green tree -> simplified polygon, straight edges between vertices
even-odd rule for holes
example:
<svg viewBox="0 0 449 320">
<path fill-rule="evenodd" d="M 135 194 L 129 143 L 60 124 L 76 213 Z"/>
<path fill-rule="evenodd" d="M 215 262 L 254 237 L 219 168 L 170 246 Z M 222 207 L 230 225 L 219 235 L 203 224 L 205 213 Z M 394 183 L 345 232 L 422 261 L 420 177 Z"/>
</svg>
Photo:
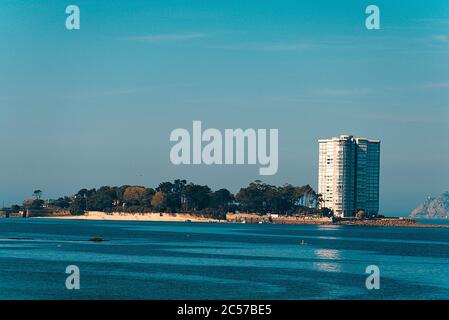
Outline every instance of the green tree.
<svg viewBox="0 0 449 320">
<path fill-rule="evenodd" d="M 167 182 L 160 183 L 156 190 L 165 193 L 165 204 L 168 211 L 174 212 L 182 209 L 183 205 L 186 201 L 184 191 L 185 193 L 185 187 L 188 181 L 178 179 L 173 182 L 175 183 Z"/>
<path fill-rule="evenodd" d="M 57 199 L 52 201 L 50 204 L 57 207 L 65 209 L 69 208 L 71 201 L 71 200 L 69 197 L 65 196 L 66 197 L 61 197 Z"/>
<path fill-rule="evenodd" d="M 250 183 L 248 187 L 242 188 L 239 191 L 236 196 L 236 200 L 238 201 L 239 206 L 243 211 L 250 212 L 264 213 L 265 211 L 266 198 L 265 197 L 267 192 L 266 192 L 269 186 L 265 184 L 258 180 Z"/>
<path fill-rule="evenodd" d="M 42 209 L 44 204 L 44 201 L 40 199 L 34 199 L 29 207 L 30 209 L 37 210 Z"/>
<path fill-rule="evenodd" d="M 36 197 L 34 198 L 38 200 L 41 199 L 42 193 L 42 191 L 38 189 L 34 191 L 33 194 L 33 196 Z"/>
<path fill-rule="evenodd" d="M 87 210 L 103 211 L 107 211 L 112 208 L 117 197 L 116 192 L 114 189 L 108 186 L 103 186 L 97 190 L 93 190 L 93 191 L 87 194 Z"/>
<path fill-rule="evenodd" d="M 70 205 L 69 210 L 72 215 L 83 215 L 86 209 L 86 200 L 85 198 L 80 196 L 76 196 Z"/>
<path fill-rule="evenodd" d="M 226 189 L 220 189 L 216 191 L 211 193 L 210 198 L 210 207 L 214 209 L 218 209 L 223 212 L 231 211 L 234 204 L 235 197 L 234 199 L 234 197 L 230 191 Z"/>
<path fill-rule="evenodd" d="M 202 186 L 191 183 L 186 185 L 184 189 L 183 195 L 185 196 L 186 202 L 186 206 L 188 210 L 201 210 L 208 207 L 210 198 L 211 189 L 207 186 Z"/>
</svg>

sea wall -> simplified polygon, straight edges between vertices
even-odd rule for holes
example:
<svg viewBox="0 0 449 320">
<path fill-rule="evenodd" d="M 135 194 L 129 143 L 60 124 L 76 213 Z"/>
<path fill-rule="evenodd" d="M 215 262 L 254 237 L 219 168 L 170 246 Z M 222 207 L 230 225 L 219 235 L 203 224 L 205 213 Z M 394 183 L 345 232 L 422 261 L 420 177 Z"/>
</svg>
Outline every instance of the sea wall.
<svg viewBox="0 0 449 320">
<path fill-rule="evenodd" d="M 298 216 L 286 216 L 275 214 L 259 215 L 255 213 L 227 213 L 226 218 L 227 222 L 242 223 L 265 223 L 288 224 L 332 224 L 332 218 L 326 217 L 322 217 L 310 215 Z"/>
</svg>

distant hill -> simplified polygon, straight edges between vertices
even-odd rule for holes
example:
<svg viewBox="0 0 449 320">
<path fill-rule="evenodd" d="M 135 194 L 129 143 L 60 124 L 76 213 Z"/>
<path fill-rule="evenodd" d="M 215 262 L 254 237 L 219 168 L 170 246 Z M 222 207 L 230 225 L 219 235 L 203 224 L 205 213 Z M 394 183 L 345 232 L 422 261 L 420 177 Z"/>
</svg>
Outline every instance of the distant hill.
<svg viewBox="0 0 449 320">
<path fill-rule="evenodd" d="M 409 218 L 449 218 L 449 192 L 445 192 L 437 197 L 429 197 L 415 209 L 410 213 Z"/>
</svg>

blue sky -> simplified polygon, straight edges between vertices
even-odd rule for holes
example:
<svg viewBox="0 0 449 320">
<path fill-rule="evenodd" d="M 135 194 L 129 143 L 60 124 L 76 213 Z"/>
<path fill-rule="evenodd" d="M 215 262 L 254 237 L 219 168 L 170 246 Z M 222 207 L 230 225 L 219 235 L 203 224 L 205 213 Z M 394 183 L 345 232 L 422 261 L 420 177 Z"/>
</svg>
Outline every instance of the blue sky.
<svg viewBox="0 0 449 320">
<path fill-rule="evenodd" d="M 183 178 L 215 187 L 226 187 L 236 193 L 239 187 L 259 178 L 257 166 L 173 166 L 169 160 L 169 133 L 176 128 L 191 128 L 192 120 L 201 120 L 204 127 L 223 128 L 279 128 L 279 170 L 275 176 L 263 177 L 264 182 L 276 184 L 291 183 L 317 185 L 317 139 L 344 134 L 381 139 L 381 212 L 388 215 L 406 214 L 427 196 L 449 190 L 449 3 L 445 1 L 374 1 L 88 1 L 7 1 L 0 2 L 0 200 L 8 204 L 20 202 L 39 187 L 50 198 L 75 193 L 79 188 L 106 185 L 137 184 L 153 186 L 161 181 Z M 76 3 L 81 9 L 81 31 L 65 30 L 65 6 Z M 365 30 L 365 7 L 370 4 L 379 5 L 381 12 L 381 30 Z"/>
</svg>

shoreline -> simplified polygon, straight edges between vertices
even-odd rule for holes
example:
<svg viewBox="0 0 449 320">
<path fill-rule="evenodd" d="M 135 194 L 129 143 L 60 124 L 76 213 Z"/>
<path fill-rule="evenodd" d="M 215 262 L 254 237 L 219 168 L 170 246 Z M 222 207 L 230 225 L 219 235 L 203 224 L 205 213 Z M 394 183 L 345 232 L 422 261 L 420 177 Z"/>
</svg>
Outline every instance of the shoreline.
<svg viewBox="0 0 449 320">
<path fill-rule="evenodd" d="M 55 219 L 78 220 L 85 220 L 108 221 L 137 221 L 170 222 L 199 222 L 203 223 L 212 222 L 227 222 L 224 220 L 219 220 L 211 218 L 207 218 L 186 214 L 178 213 L 174 214 L 166 213 L 124 213 L 118 212 L 108 213 L 95 211 L 91 211 L 81 215 L 53 215 L 34 217 L 29 218 L 44 218 Z"/>
<path fill-rule="evenodd" d="M 449 225 L 433 224 L 426 224 L 418 222 L 414 220 L 394 218 L 381 218 L 373 220 L 340 220 L 334 221 L 324 218 L 309 218 L 281 217 L 273 219 L 270 221 L 263 216 L 259 216 L 258 220 L 221 220 L 193 215 L 185 213 L 127 213 L 117 212 L 109 213 L 92 211 L 82 215 L 77 216 L 67 215 L 53 215 L 34 217 L 29 217 L 40 219 L 45 218 L 52 219 L 75 220 L 112 221 L 133 221 L 156 222 L 184 222 L 207 223 L 241 223 L 256 224 L 260 223 L 281 224 L 312 225 L 350 226 L 385 227 L 408 227 L 431 228 L 449 228 Z"/>
</svg>

